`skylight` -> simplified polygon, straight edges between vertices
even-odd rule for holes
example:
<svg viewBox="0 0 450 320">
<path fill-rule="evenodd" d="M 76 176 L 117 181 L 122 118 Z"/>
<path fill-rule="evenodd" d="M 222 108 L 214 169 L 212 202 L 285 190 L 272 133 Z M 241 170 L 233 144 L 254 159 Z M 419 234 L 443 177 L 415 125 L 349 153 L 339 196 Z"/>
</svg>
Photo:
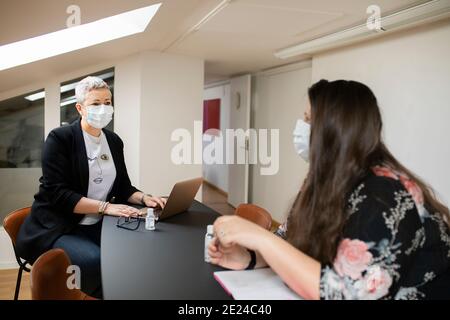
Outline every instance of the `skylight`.
<svg viewBox="0 0 450 320">
<path fill-rule="evenodd" d="M 130 11 L 88 23 L 54 32 L 28 39 L 0 46 L 0 71 L 44 59 L 88 47 L 109 41 L 143 32 L 159 9 L 161 3 Z"/>
</svg>

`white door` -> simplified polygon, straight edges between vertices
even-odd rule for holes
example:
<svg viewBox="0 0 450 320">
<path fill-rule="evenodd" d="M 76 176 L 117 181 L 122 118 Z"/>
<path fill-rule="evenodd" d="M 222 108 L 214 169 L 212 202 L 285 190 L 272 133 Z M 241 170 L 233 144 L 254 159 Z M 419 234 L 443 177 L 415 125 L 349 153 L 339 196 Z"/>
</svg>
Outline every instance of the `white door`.
<svg viewBox="0 0 450 320">
<path fill-rule="evenodd" d="M 233 152 L 234 158 L 233 164 L 228 165 L 229 174 L 228 185 L 228 202 L 236 208 L 239 204 L 248 202 L 249 167 L 248 160 L 248 138 L 243 142 L 234 136 L 234 150 L 226 150 L 226 152 Z M 250 126 L 251 89 L 251 75 L 245 75 L 231 79 L 230 86 L 231 103 L 230 110 L 230 129 L 243 129 L 246 133 Z M 239 152 L 245 152 L 245 163 L 238 164 L 239 156 Z M 241 162 L 243 162 L 241 157 Z"/>
</svg>

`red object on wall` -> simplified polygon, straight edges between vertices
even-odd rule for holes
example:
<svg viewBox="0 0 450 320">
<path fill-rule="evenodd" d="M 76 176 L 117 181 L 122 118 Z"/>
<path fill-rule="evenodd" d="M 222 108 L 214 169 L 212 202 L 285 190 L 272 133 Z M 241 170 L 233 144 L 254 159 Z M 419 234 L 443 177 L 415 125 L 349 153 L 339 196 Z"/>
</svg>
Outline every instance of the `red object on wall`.
<svg viewBox="0 0 450 320">
<path fill-rule="evenodd" d="M 221 100 L 219 99 L 214 99 L 210 100 L 204 100 L 203 113 L 203 133 L 210 129 L 215 129 L 220 130 L 220 104 Z"/>
</svg>

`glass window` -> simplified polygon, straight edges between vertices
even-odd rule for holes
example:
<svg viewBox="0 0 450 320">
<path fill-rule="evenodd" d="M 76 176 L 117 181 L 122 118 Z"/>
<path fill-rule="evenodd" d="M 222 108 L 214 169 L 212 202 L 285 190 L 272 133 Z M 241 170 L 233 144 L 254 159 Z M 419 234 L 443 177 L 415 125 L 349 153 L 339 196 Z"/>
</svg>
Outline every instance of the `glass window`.
<svg viewBox="0 0 450 320">
<path fill-rule="evenodd" d="M 75 92 L 75 88 L 79 81 L 88 76 L 88 75 L 82 77 L 65 82 L 61 84 L 61 88 L 60 101 L 61 105 L 60 112 L 60 116 L 61 126 L 70 124 L 79 118 L 79 114 L 75 107 L 76 103 Z M 109 86 L 111 90 L 112 95 L 114 96 L 114 70 L 112 67 L 111 69 L 105 70 L 95 73 L 89 75 L 99 77 L 103 79 Z M 114 125 L 114 117 L 113 119 L 106 128 L 113 131 Z M 112 102 L 114 106 L 114 101 L 112 101 Z"/>
<path fill-rule="evenodd" d="M 41 167 L 41 152 L 44 139 L 44 89 L 36 92 L 8 99 L 0 102 L 0 168 L 37 168 Z"/>
<path fill-rule="evenodd" d="M 18 208 L 31 205 L 33 197 L 37 190 L 39 185 L 38 181 L 41 174 L 41 156 L 44 137 L 44 106 L 45 94 L 43 89 L 38 91 L 0 101 L 0 218 L 3 219 L 10 212 Z"/>
</svg>

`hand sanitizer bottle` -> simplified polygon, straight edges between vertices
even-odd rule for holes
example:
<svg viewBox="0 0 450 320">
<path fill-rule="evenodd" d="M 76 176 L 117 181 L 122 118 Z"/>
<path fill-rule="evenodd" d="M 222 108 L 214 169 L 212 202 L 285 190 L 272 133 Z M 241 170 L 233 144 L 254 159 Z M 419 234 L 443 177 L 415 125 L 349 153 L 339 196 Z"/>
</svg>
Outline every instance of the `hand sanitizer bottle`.
<svg viewBox="0 0 450 320">
<path fill-rule="evenodd" d="M 210 257 L 208 253 L 208 247 L 214 236 L 214 226 L 212 225 L 208 225 L 207 228 L 207 232 L 205 236 L 205 243 L 204 254 L 205 262 L 210 262 Z"/>
<path fill-rule="evenodd" d="M 145 221 L 145 229 L 148 230 L 155 230 L 155 220 L 154 209 L 152 208 L 148 208 L 147 211 L 147 213 Z"/>
</svg>

